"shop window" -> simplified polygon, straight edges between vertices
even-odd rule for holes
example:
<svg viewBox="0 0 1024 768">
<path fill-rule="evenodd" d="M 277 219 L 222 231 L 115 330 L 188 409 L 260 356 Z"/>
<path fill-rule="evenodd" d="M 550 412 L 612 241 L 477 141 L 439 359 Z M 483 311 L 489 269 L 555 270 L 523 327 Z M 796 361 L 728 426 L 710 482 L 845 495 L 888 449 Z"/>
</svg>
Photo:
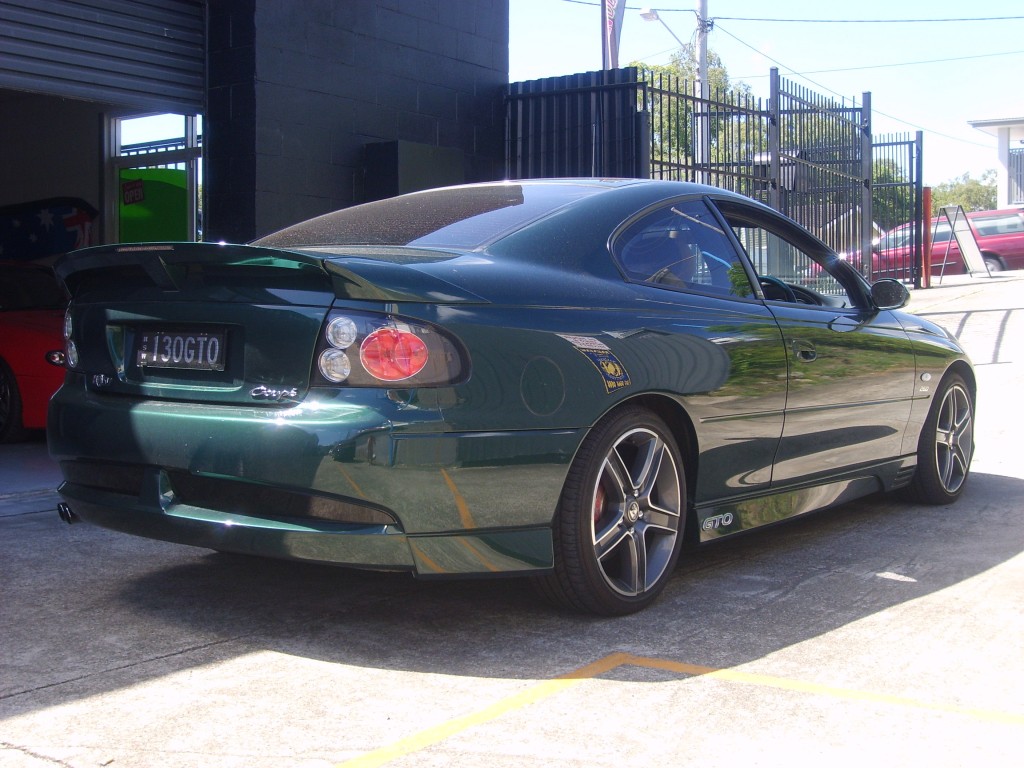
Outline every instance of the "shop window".
<svg viewBox="0 0 1024 768">
<path fill-rule="evenodd" d="M 200 116 L 162 114 L 148 115 L 114 116 L 109 121 L 106 198 L 107 226 L 105 237 L 106 241 L 127 242 L 186 241 L 201 239 L 202 120 Z"/>
</svg>

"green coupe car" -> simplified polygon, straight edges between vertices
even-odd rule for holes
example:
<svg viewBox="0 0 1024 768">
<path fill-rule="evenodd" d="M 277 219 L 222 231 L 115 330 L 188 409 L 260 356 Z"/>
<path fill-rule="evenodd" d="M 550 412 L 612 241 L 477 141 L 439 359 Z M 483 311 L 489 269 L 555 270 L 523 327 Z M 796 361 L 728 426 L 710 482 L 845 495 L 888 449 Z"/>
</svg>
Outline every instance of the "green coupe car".
<svg viewBox="0 0 1024 768">
<path fill-rule="evenodd" d="M 891 279 L 869 285 L 855 269 L 793 221 L 750 199 L 707 186 L 665 181 L 577 179 L 476 184 L 415 193 L 326 214 L 246 244 L 179 243 L 100 246 L 68 254 L 55 269 L 73 298 L 65 321 L 67 375 L 48 412 L 49 445 L 63 472 L 61 516 L 143 536 L 223 551 L 413 573 L 419 577 L 528 575 L 545 595 L 573 609 L 610 616 L 640 610 L 664 589 L 685 542 L 706 542 L 869 494 L 902 488 L 919 503 L 950 504 L 963 492 L 973 451 L 974 372 L 962 348 L 947 331 L 900 310 L 910 294 Z"/>
</svg>

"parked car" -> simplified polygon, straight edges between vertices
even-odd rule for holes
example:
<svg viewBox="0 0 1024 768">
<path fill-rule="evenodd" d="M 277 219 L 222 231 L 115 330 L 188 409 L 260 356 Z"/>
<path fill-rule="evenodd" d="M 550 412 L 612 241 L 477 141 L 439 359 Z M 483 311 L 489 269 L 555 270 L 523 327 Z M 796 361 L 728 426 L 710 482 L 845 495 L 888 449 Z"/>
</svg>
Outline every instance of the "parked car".
<svg viewBox="0 0 1024 768">
<path fill-rule="evenodd" d="M 71 253 L 56 268 L 73 297 L 67 318 L 69 378 L 50 404 L 49 448 L 64 472 L 61 515 L 144 536 L 218 550 L 415 573 L 418 577 L 533 575 L 544 594 L 573 609 L 620 615 L 646 607 L 667 584 L 684 540 L 709 541 L 876 492 L 904 488 L 922 502 L 950 504 L 963 492 L 973 450 L 974 372 L 961 346 L 942 328 L 899 311 L 909 294 L 896 280 L 868 285 L 858 272 L 795 223 L 754 201 L 713 188 L 678 182 L 582 179 L 480 184 L 415 193 L 327 214 L 243 245 L 196 243 L 108 246 Z"/>
<path fill-rule="evenodd" d="M 966 214 L 985 264 L 989 272 L 1024 269 L 1024 209 L 1013 208 L 989 211 L 970 212 Z M 905 276 L 907 268 L 913 268 L 913 252 L 910 244 L 913 240 L 912 224 L 904 224 L 884 235 L 873 249 L 872 275 L 876 277 Z M 962 254 L 946 218 L 932 218 L 930 225 L 932 237 L 931 260 L 931 272 L 933 276 L 964 274 L 966 270 Z"/>
<path fill-rule="evenodd" d="M 27 430 L 46 428 L 47 401 L 64 380 L 64 368 L 60 363 L 64 349 L 63 325 L 66 300 L 50 268 L 37 265 L 5 262 L 0 265 L 0 444 L 23 439 Z"/>
</svg>

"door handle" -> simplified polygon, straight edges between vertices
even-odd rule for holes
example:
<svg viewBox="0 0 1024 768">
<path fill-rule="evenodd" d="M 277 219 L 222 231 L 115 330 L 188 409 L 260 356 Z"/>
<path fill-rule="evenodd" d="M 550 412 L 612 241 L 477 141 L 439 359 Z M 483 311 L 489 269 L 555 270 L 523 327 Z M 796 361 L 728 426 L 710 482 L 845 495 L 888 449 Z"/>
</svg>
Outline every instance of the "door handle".
<svg viewBox="0 0 1024 768">
<path fill-rule="evenodd" d="M 802 340 L 794 340 L 791 345 L 794 356 L 799 360 L 806 362 L 810 362 L 815 360 L 817 356 L 816 348 L 812 343 Z"/>
</svg>

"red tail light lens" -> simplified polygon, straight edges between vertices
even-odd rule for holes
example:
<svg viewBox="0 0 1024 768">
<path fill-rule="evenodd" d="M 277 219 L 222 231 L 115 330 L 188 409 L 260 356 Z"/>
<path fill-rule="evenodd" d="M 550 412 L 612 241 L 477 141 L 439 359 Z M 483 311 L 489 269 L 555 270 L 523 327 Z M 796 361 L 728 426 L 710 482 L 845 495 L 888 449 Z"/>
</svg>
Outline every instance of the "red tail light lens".
<svg viewBox="0 0 1024 768">
<path fill-rule="evenodd" d="M 423 340 L 413 333 L 393 328 L 382 328 L 375 331 L 365 338 L 360 347 L 360 360 L 367 372 L 380 380 L 392 382 L 408 379 L 420 372 L 427 364 L 429 357 L 427 346 Z"/>
<path fill-rule="evenodd" d="M 313 377 L 313 386 L 370 387 L 442 387 L 464 382 L 470 375 L 470 359 L 465 347 L 449 332 L 433 324 L 411 318 L 346 309 L 336 309 L 326 318 L 316 350 Z"/>
</svg>

